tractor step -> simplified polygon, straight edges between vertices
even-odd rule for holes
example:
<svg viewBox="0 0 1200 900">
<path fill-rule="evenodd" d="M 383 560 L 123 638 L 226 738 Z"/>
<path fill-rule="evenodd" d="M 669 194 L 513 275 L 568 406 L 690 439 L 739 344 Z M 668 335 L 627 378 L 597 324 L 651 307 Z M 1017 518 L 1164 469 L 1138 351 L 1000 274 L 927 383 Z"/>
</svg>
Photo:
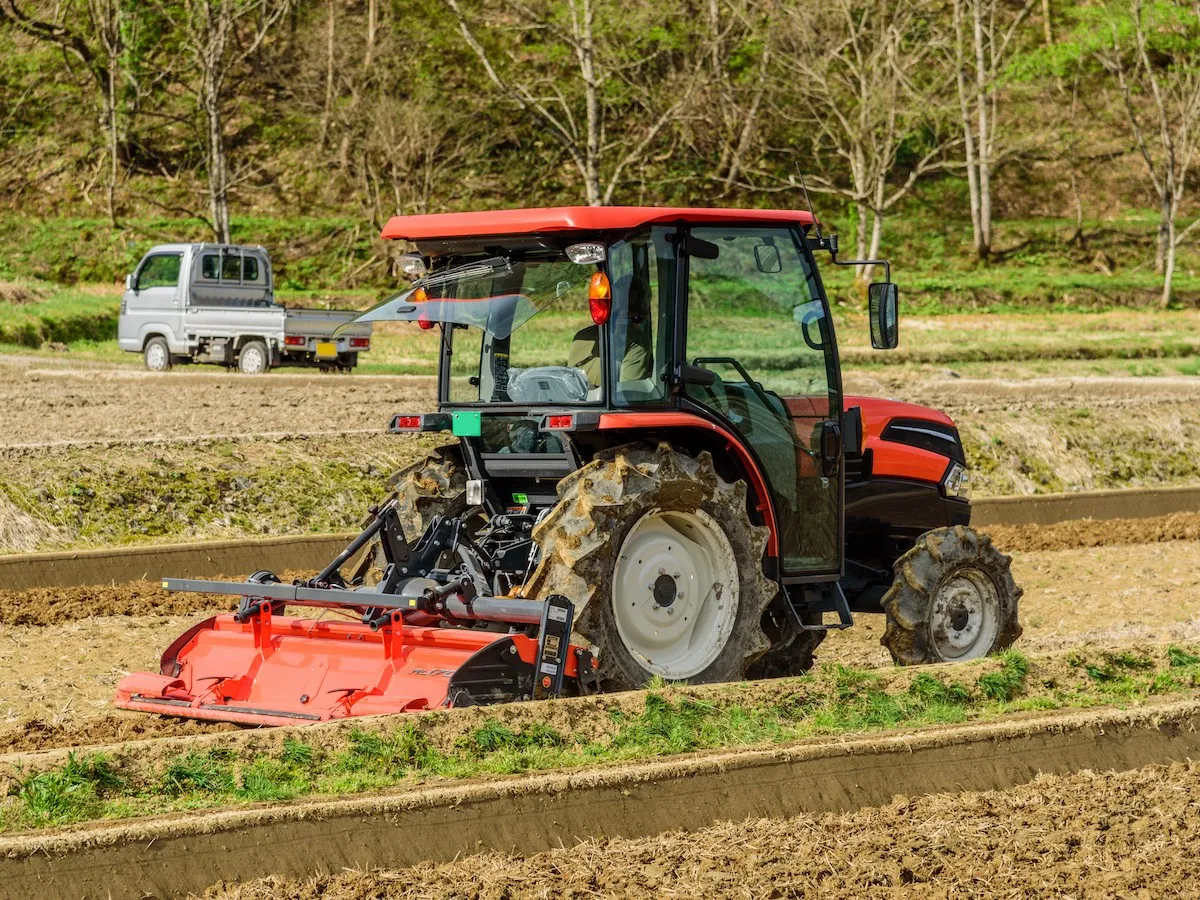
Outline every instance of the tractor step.
<svg viewBox="0 0 1200 900">
<path fill-rule="evenodd" d="M 805 613 L 818 615 L 817 623 L 805 622 L 807 616 L 798 615 L 794 605 L 790 605 L 795 616 L 793 625 L 803 631 L 815 631 L 842 630 L 853 626 L 854 620 L 846 597 L 840 583 L 829 585 L 804 591 L 803 608 Z M 836 613 L 838 618 L 837 623 L 828 623 L 824 621 L 826 613 Z"/>
</svg>

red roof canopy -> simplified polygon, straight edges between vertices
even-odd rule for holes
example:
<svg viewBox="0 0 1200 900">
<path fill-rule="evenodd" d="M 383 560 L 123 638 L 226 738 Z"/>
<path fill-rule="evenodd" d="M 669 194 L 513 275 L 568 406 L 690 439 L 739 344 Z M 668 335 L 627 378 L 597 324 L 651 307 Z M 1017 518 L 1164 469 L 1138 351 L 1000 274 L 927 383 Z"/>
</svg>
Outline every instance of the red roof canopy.
<svg viewBox="0 0 1200 900">
<path fill-rule="evenodd" d="M 809 212 L 789 210 L 648 207 L 564 207 L 468 212 L 392 217 L 380 234 L 383 239 L 419 240 L 566 231 L 630 230 L 652 223 L 675 222 L 773 223 L 812 224 L 813 218 Z"/>
</svg>

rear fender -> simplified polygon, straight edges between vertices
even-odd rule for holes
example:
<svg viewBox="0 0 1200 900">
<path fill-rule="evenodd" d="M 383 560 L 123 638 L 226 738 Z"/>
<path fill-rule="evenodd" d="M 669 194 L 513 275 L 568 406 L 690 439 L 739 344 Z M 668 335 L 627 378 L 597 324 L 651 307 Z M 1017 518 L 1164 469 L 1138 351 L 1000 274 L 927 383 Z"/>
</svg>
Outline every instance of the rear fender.
<svg viewBox="0 0 1200 900">
<path fill-rule="evenodd" d="M 769 557 L 779 557 L 777 520 L 765 476 L 744 444 L 731 432 L 719 425 L 692 413 L 676 411 L 606 413 L 600 416 L 599 430 L 618 434 L 624 430 L 635 430 L 640 433 L 631 436 L 668 441 L 672 445 L 694 453 L 707 449 L 712 454 L 719 470 L 732 467 L 747 484 L 747 501 L 753 519 L 758 518 L 770 531 L 766 552 Z"/>
</svg>

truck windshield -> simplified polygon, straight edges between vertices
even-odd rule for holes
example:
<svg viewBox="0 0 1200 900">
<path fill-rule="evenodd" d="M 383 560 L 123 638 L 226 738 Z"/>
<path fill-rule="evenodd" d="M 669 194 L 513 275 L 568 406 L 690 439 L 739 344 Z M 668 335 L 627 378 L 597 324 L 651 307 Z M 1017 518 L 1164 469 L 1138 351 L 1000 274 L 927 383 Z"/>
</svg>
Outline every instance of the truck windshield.
<svg viewBox="0 0 1200 900">
<path fill-rule="evenodd" d="M 547 251 L 533 256 L 483 258 L 418 279 L 408 290 L 362 314 L 356 321 L 413 321 L 443 326 L 447 348 L 448 378 L 444 380 L 445 401 L 459 403 L 577 403 L 600 399 L 601 372 L 598 329 L 592 322 L 587 298 L 589 281 L 598 270 L 595 264 L 575 264 L 559 251 Z"/>
</svg>

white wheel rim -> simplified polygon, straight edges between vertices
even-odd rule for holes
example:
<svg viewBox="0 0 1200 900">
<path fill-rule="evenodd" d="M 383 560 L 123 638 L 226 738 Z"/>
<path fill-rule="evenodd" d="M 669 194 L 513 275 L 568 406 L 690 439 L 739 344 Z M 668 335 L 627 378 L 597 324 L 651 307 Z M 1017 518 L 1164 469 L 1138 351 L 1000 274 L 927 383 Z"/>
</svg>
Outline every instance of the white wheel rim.
<svg viewBox="0 0 1200 900">
<path fill-rule="evenodd" d="M 971 567 L 958 570 L 942 584 L 933 600 L 930 621 L 931 636 L 939 657 L 944 660 L 968 660 L 986 655 L 994 644 L 998 630 L 998 593 L 991 579 L 981 570 Z"/>
<path fill-rule="evenodd" d="M 248 374 L 257 374 L 262 371 L 264 362 L 262 353 L 260 349 L 256 347 L 251 347 L 242 351 L 242 370 Z"/>
<path fill-rule="evenodd" d="M 146 355 L 147 363 L 150 369 L 158 371 L 165 368 L 167 354 L 165 349 L 160 343 L 154 343 L 147 348 Z"/>
<path fill-rule="evenodd" d="M 731 545 L 720 525 L 702 509 L 689 512 L 653 510 L 636 521 L 622 543 L 614 575 L 613 605 L 616 628 L 623 645 L 645 669 L 666 679 L 681 680 L 696 676 L 713 663 L 729 641 L 737 615 L 740 591 L 737 565 Z"/>
</svg>

